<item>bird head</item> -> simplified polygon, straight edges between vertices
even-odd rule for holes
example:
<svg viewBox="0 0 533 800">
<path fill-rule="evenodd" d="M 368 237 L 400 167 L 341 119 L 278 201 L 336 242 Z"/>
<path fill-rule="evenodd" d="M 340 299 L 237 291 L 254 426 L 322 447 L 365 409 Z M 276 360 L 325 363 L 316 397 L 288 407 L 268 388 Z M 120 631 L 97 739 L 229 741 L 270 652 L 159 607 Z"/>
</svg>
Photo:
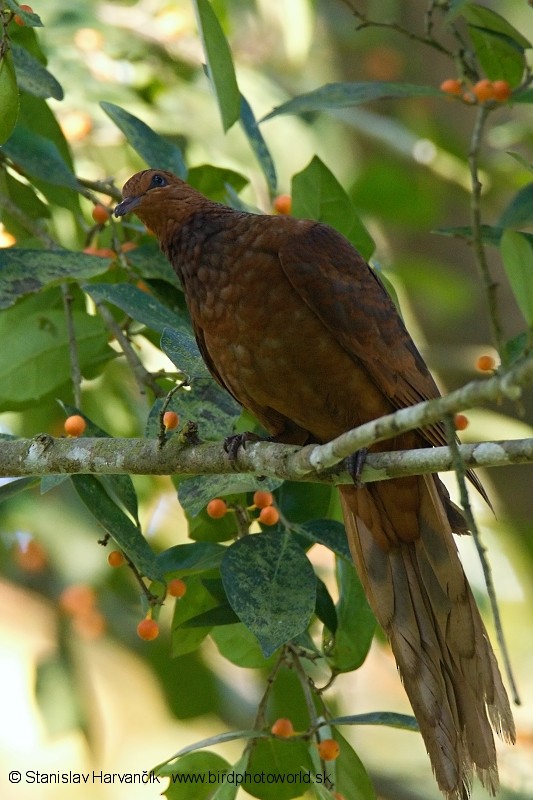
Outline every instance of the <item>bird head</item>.
<svg viewBox="0 0 533 800">
<path fill-rule="evenodd" d="M 155 234 L 159 236 L 162 222 L 168 217 L 171 207 L 173 218 L 179 217 L 178 210 L 180 206 L 187 207 L 190 203 L 191 196 L 199 194 L 173 173 L 164 170 L 148 169 L 135 174 L 124 184 L 122 192 L 123 199 L 116 207 L 113 214 L 117 217 L 123 216 L 133 211 Z"/>
</svg>

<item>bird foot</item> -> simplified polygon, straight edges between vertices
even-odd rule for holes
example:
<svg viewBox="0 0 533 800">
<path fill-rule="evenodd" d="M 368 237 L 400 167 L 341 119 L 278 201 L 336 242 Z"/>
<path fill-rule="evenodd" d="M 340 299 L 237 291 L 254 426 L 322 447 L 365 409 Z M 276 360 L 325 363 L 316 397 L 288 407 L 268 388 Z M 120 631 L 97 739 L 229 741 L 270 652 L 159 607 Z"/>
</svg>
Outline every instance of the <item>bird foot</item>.
<svg viewBox="0 0 533 800">
<path fill-rule="evenodd" d="M 234 462 L 236 459 L 240 448 L 246 449 L 246 444 L 253 441 L 254 442 L 261 441 L 262 437 L 258 436 L 250 431 L 231 435 L 225 438 L 223 446 L 231 461 Z"/>
<path fill-rule="evenodd" d="M 368 454 L 368 448 L 361 448 L 346 458 L 345 461 L 346 468 L 350 475 L 356 488 L 361 488 L 364 484 L 361 480 L 361 473 Z"/>
</svg>

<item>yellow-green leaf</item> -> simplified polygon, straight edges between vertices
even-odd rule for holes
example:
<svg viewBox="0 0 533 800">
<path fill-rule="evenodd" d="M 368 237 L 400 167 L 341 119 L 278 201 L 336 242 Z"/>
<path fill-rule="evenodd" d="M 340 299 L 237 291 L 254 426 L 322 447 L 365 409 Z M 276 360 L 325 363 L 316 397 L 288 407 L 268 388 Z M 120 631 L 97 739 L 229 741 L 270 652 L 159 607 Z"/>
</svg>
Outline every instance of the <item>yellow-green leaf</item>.
<svg viewBox="0 0 533 800">
<path fill-rule="evenodd" d="M 10 136 L 16 124 L 19 111 L 19 94 L 14 66 L 11 53 L 8 49 L 0 60 L 0 145 L 4 143 Z"/>
</svg>

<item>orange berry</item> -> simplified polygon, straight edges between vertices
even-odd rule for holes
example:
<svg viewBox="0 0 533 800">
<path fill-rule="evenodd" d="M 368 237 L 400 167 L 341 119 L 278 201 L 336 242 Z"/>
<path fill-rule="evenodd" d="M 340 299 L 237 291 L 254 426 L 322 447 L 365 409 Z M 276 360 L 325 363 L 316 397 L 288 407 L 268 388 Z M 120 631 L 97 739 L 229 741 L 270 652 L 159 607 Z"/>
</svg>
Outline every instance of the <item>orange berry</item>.
<svg viewBox="0 0 533 800">
<path fill-rule="evenodd" d="M 294 729 L 293 724 L 291 720 L 287 718 L 278 718 L 273 724 L 271 728 L 271 733 L 280 737 L 288 738 L 294 735 Z"/>
<path fill-rule="evenodd" d="M 291 214 L 292 208 L 292 199 L 290 195 L 286 194 L 278 195 L 274 200 L 273 205 L 275 212 L 279 214 L 286 215 Z"/>
<path fill-rule="evenodd" d="M 47 565 L 47 556 L 46 552 L 40 543 L 34 539 L 30 539 L 25 545 L 17 544 L 14 550 L 14 557 L 17 564 L 20 568 L 29 573 L 37 573 L 42 571 Z"/>
<path fill-rule="evenodd" d="M 106 619 L 98 609 L 93 609 L 86 613 L 75 615 L 72 621 L 72 625 L 75 631 L 81 636 L 86 639 L 94 639 L 98 638 L 105 632 L 106 626 Z"/>
<path fill-rule="evenodd" d="M 269 506 L 261 509 L 258 519 L 261 523 L 268 526 L 272 526 L 276 524 L 279 520 L 280 516 L 279 512 L 274 506 Z"/>
<path fill-rule="evenodd" d="M 84 433 L 87 424 L 84 418 L 80 415 L 72 415 L 67 418 L 64 423 L 64 430 L 67 435 L 73 437 L 82 435 Z"/>
<path fill-rule="evenodd" d="M 137 633 L 140 638 L 146 641 L 151 641 L 157 638 L 159 634 L 159 626 L 157 622 L 151 618 L 147 617 L 139 622 L 137 626 Z"/>
<path fill-rule="evenodd" d="M 166 411 L 163 416 L 163 423 L 167 431 L 168 430 L 173 430 L 177 428 L 179 423 L 179 417 L 177 413 L 173 411 Z"/>
<path fill-rule="evenodd" d="M 457 431 L 462 431 L 467 428 L 469 424 L 469 420 L 467 416 L 461 413 L 456 413 L 454 416 L 454 426 Z"/>
<path fill-rule="evenodd" d="M 460 95 L 462 91 L 462 85 L 461 81 L 457 79 L 450 78 L 443 81 L 440 85 L 440 90 L 448 94 Z"/>
<path fill-rule="evenodd" d="M 492 82 L 488 79 L 482 79 L 475 84 L 472 88 L 472 91 L 474 95 L 480 103 L 495 99 L 494 91 Z"/>
<path fill-rule="evenodd" d="M 510 98 L 512 94 L 512 90 L 510 84 L 505 80 L 498 80 L 494 81 L 492 85 L 494 97 L 497 101 L 501 102 L 505 102 Z"/>
<path fill-rule="evenodd" d="M 59 599 L 59 604 L 62 610 L 67 614 L 72 616 L 79 615 L 83 615 L 93 611 L 96 603 L 96 594 L 94 590 L 86 584 L 72 584 L 64 589 L 61 593 Z"/>
<path fill-rule="evenodd" d="M 122 243 L 120 247 L 121 251 L 125 253 L 133 250 L 137 248 L 138 247 L 137 243 L 136 243 L 132 241 L 127 241 L 123 243 Z"/>
<path fill-rule="evenodd" d="M 26 24 L 24 20 L 17 14 L 16 14 L 13 19 L 16 24 L 20 26 L 24 26 Z M 22 11 L 26 11 L 28 13 L 33 13 L 33 9 L 32 7 L 28 5 L 23 4 L 19 6 Z"/>
<path fill-rule="evenodd" d="M 335 760 L 339 755 L 340 751 L 340 747 L 336 740 L 332 739 L 324 739 L 319 743 L 318 748 L 319 755 L 322 760 L 328 761 Z"/>
<path fill-rule="evenodd" d="M 345 800 L 345 796 L 339 792 L 334 792 L 333 795 L 334 800 Z"/>
<path fill-rule="evenodd" d="M 137 288 L 144 292 L 148 294 L 152 293 L 150 288 L 148 284 L 143 280 L 139 279 L 136 283 Z"/>
<path fill-rule="evenodd" d="M 273 496 L 271 492 L 265 491 L 256 491 L 253 496 L 253 503 L 257 508 L 262 509 L 271 506 L 273 502 Z"/>
<path fill-rule="evenodd" d="M 218 519 L 223 517 L 227 511 L 227 503 L 220 498 L 214 498 L 208 503 L 206 508 L 208 516 L 214 519 Z"/>
<path fill-rule="evenodd" d="M 92 210 L 92 217 L 95 222 L 99 224 L 103 224 L 109 220 L 110 214 L 109 210 L 101 204 L 96 204 Z"/>
<path fill-rule="evenodd" d="M 113 250 L 109 248 L 105 248 L 87 247 L 82 251 L 86 254 L 94 255 L 103 258 L 115 258 L 116 254 Z"/>
<path fill-rule="evenodd" d="M 126 560 L 124 555 L 121 551 L 117 550 L 112 550 L 108 555 L 108 563 L 112 568 L 117 568 L 125 564 Z"/>
<path fill-rule="evenodd" d="M 493 371 L 496 366 L 496 360 L 491 356 L 486 354 L 478 357 L 476 361 L 476 370 L 483 372 Z"/>
<path fill-rule="evenodd" d="M 183 597 L 186 593 L 187 589 L 187 585 L 182 579 L 177 578 L 171 580 L 167 585 L 168 594 L 179 599 Z"/>
</svg>

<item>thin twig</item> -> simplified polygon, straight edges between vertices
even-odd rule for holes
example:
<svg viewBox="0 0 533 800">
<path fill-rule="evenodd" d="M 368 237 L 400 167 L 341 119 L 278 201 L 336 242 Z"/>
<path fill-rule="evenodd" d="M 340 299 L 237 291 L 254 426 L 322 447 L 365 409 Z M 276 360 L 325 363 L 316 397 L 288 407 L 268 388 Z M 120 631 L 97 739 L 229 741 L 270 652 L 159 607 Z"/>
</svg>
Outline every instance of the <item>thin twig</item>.
<svg viewBox="0 0 533 800">
<path fill-rule="evenodd" d="M 479 174 L 479 157 L 483 139 L 484 130 L 491 108 L 489 104 L 481 104 L 478 109 L 476 119 L 471 138 L 468 160 L 471 177 L 471 199 L 470 204 L 472 235 L 472 241 L 477 267 L 485 289 L 488 306 L 493 341 L 498 352 L 502 353 L 503 341 L 503 336 L 497 299 L 498 284 L 494 282 L 491 276 L 482 235 L 481 199 L 482 185 Z"/>
<path fill-rule="evenodd" d="M 158 438 L 159 446 L 162 448 L 167 440 L 166 435 L 166 430 L 164 420 L 164 415 L 174 395 L 183 387 L 188 385 L 188 379 L 178 382 L 167 394 L 162 404 L 159 414 L 159 427 Z"/>
<path fill-rule="evenodd" d="M 140 393 L 144 395 L 147 387 L 151 389 L 156 397 L 160 397 L 165 394 L 164 390 L 159 386 L 152 375 L 144 366 L 135 352 L 130 342 L 120 326 L 115 320 L 103 301 L 95 301 L 96 306 L 106 325 L 116 338 L 137 381 Z"/>
<path fill-rule="evenodd" d="M 378 28 L 386 28 L 398 33 L 412 40 L 426 45 L 440 52 L 453 58 L 454 54 L 431 35 L 426 32 L 424 35 L 417 34 L 395 22 L 383 22 L 369 19 L 361 12 L 356 7 L 350 0 L 341 0 L 359 21 L 356 30 L 362 30 L 369 27 Z"/>
<path fill-rule="evenodd" d="M 70 365 L 71 379 L 73 391 L 74 404 L 79 410 L 81 407 L 81 381 L 82 379 L 77 342 L 72 309 L 73 299 L 69 286 L 66 282 L 62 282 L 61 286 L 61 290 L 65 315 L 68 341 Z"/>
<path fill-rule="evenodd" d="M 486 556 L 486 549 L 482 543 L 480 535 L 471 506 L 466 481 L 466 467 L 460 451 L 456 436 L 453 416 L 449 415 L 444 419 L 448 443 L 452 455 L 460 496 L 460 500 L 466 524 L 475 544 L 482 568 L 485 583 L 493 616 L 497 640 L 500 648 L 505 669 L 515 704 L 520 705 L 521 703 L 516 684 L 505 638 L 495 589 L 490 564 Z"/>
<path fill-rule="evenodd" d="M 113 199 L 119 201 L 122 199 L 122 195 L 119 189 L 114 184 L 112 178 L 104 181 L 95 181 L 77 177 L 78 183 L 90 190 L 101 194 L 105 194 L 109 196 Z"/>
<path fill-rule="evenodd" d="M 312 683 L 303 666 L 296 647 L 290 642 L 287 647 L 291 655 L 291 659 L 292 665 L 302 688 L 309 717 L 309 728 L 316 731 L 318 724 L 318 716 L 315 705 L 312 688 Z"/>
</svg>

